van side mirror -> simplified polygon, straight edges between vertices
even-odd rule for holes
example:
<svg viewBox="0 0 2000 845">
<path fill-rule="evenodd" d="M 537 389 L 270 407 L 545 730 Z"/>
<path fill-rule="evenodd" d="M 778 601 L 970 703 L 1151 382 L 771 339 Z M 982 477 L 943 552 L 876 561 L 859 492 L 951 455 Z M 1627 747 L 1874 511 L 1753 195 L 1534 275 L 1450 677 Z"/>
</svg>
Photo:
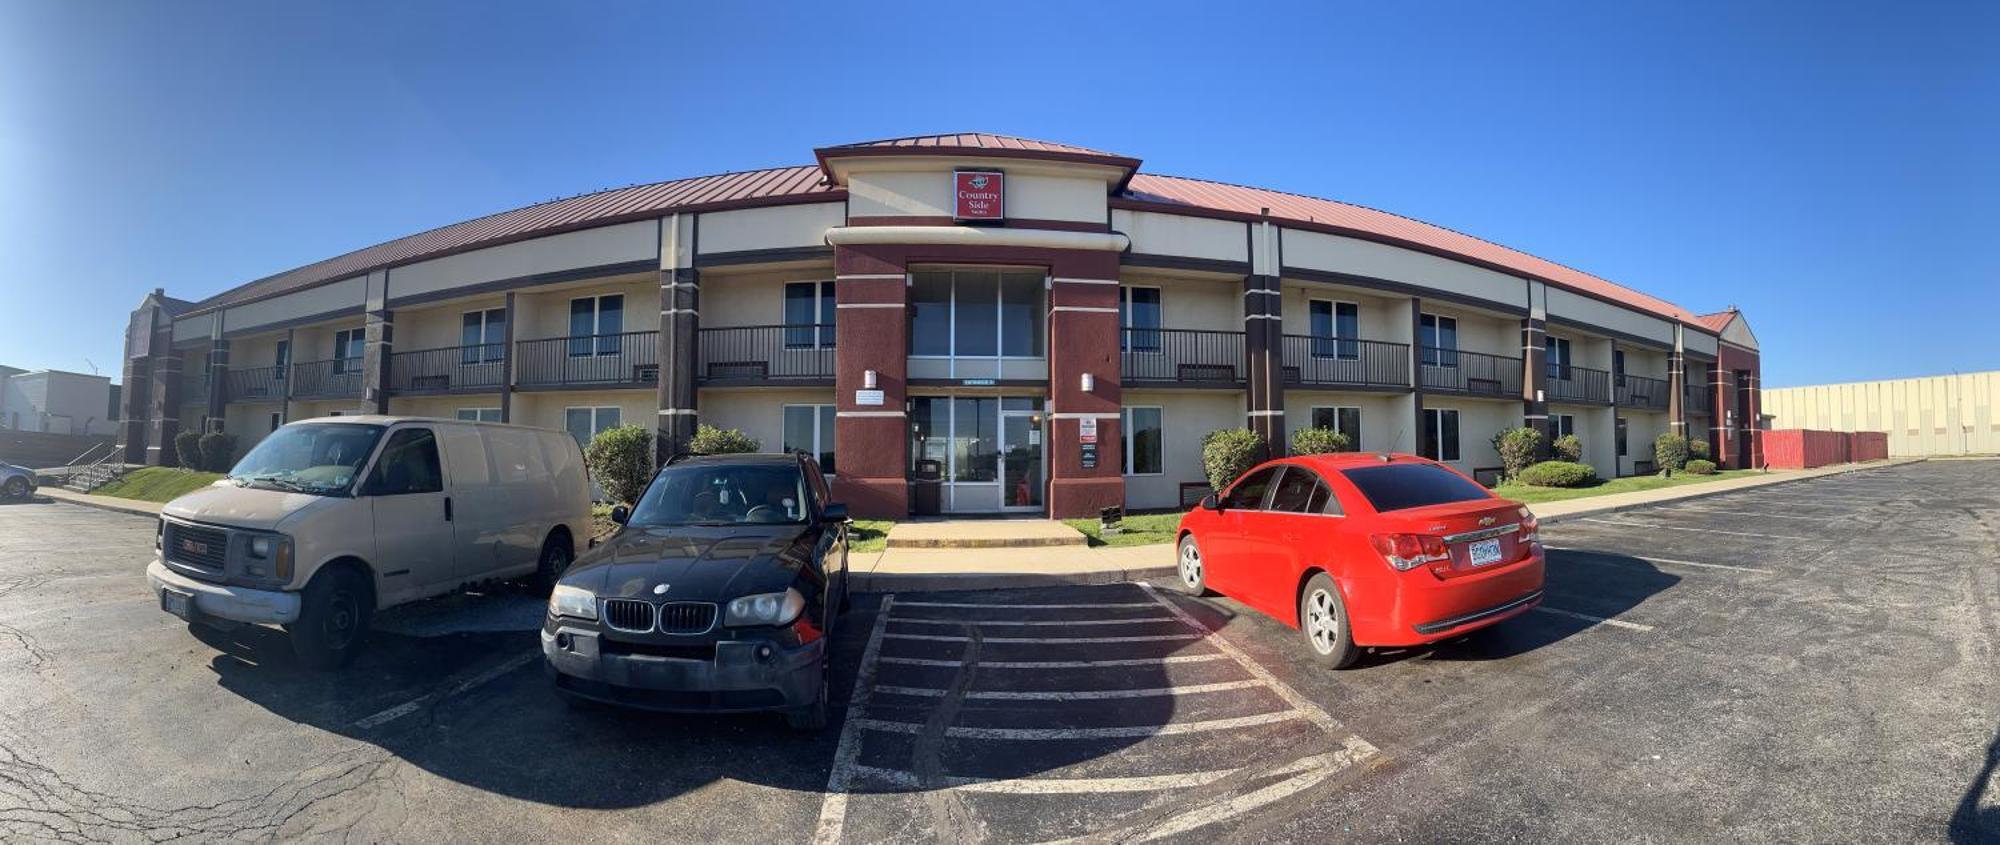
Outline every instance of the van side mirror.
<svg viewBox="0 0 2000 845">
<path fill-rule="evenodd" d="M 1222 511 L 1221 503 L 1215 494 L 1212 493 L 1204 496 L 1200 501 L 1199 507 L 1206 510 L 1217 511 Z"/>
<path fill-rule="evenodd" d="M 610 514 L 610 518 L 615 524 L 623 525 L 627 523 L 630 517 L 630 511 L 628 507 L 624 505 L 617 505 L 612 508 Z"/>
<path fill-rule="evenodd" d="M 843 503 L 828 503 L 823 507 L 821 515 L 822 521 L 831 523 L 846 522 L 849 518 L 848 507 Z"/>
</svg>

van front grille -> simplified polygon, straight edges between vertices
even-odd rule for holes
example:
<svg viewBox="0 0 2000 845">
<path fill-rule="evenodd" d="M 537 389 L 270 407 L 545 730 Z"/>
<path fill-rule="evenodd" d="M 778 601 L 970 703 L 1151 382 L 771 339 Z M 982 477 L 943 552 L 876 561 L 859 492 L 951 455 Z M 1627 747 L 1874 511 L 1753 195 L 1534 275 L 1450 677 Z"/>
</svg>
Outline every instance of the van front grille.
<svg viewBox="0 0 2000 845">
<path fill-rule="evenodd" d="M 653 631 L 655 618 L 654 607 L 651 603 L 642 600 L 628 599 L 607 599 L 604 604 L 603 616 L 606 625 L 615 630 L 638 633 Z"/>
<path fill-rule="evenodd" d="M 717 610 L 716 604 L 704 602 L 670 602 L 660 606 L 658 613 L 660 631 L 669 634 L 704 634 L 714 626 Z"/>
<path fill-rule="evenodd" d="M 163 549 L 170 560 L 219 573 L 224 570 L 227 553 L 228 532 L 219 529 L 169 522 L 165 526 Z"/>
</svg>

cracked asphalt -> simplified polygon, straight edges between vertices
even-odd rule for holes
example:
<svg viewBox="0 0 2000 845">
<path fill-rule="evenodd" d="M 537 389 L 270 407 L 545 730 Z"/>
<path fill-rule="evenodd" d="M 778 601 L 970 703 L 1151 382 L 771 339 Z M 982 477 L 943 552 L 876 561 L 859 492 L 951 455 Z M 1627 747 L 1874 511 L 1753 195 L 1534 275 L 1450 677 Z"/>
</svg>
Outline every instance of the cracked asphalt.
<svg viewBox="0 0 2000 845">
<path fill-rule="evenodd" d="M 1437 648 L 1373 654 L 1345 673 L 1312 668 L 1294 632 L 1225 598 L 1188 599 L 1156 585 L 860 597 L 836 644 L 836 728 L 803 738 L 772 717 L 691 718 L 567 708 L 549 692 L 535 648 L 538 600 L 516 589 L 453 597 L 385 613 L 367 654 L 341 674 L 302 672 L 275 631 L 195 632 L 158 610 L 144 583 L 152 520 L 46 502 L 0 506 L 0 840 L 46 842 L 811 841 L 835 815 L 842 841 L 1214 840 L 1241 841 L 2000 842 L 2000 461 L 1931 461 L 1726 494 L 1545 527 L 1551 555 L 1546 609 Z"/>
</svg>

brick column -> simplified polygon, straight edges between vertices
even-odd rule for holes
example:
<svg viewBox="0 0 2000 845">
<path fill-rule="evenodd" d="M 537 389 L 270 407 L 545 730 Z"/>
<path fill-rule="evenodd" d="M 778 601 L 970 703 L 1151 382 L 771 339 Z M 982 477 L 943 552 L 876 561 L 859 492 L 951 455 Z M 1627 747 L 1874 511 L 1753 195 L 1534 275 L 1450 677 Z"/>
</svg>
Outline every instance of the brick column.
<svg viewBox="0 0 2000 845">
<path fill-rule="evenodd" d="M 906 313 L 908 292 L 903 258 L 899 249 L 861 246 L 835 246 L 836 282 L 835 392 L 838 469 L 835 498 L 846 502 L 855 516 L 899 519 L 909 514 L 907 386 L 908 325 Z M 857 393 L 867 390 L 867 372 L 874 371 L 881 404 L 859 405 Z"/>
<path fill-rule="evenodd" d="M 1747 453 L 1744 457 L 1743 466 L 1747 468 L 1761 468 L 1764 463 L 1761 422 L 1761 396 L 1760 367 L 1753 361 L 1752 368 L 1743 371 L 1743 383 L 1739 385 L 1746 408 Z"/>
<path fill-rule="evenodd" d="M 152 384 L 152 358 L 147 354 L 127 358 L 123 373 L 121 400 L 121 431 L 120 436 L 121 460 L 126 463 L 145 463 L 147 458 L 149 397 Z"/>
<path fill-rule="evenodd" d="M 1420 455 L 1423 450 L 1423 440 L 1426 429 L 1423 375 L 1423 338 L 1421 330 L 1422 300 L 1412 296 L 1409 301 L 1410 352 L 1409 361 L 1413 416 L 1411 423 L 1411 452 Z"/>
<path fill-rule="evenodd" d="M 1048 412 L 1048 514 L 1053 518 L 1095 517 L 1101 509 L 1124 504 L 1123 480 L 1120 473 L 1122 380 L 1118 317 L 1118 253 L 1102 251 L 1064 251 L 1052 264 L 1048 326 L 1049 395 Z M 1086 466 L 1082 432 L 1086 419 L 1095 421 L 1095 464 Z M 1081 379 L 1087 372 L 1092 378 L 1091 390 L 1084 392 Z"/>
<path fill-rule="evenodd" d="M 1722 356 L 1718 349 L 1718 359 L 1711 364 L 1709 388 L 1711 395 L 1711 429 L 1708 434 L 1711 447 L 1711 458 L 1721 467 L 1731 467 L 1730 458 L 1733 453 L 1732 438 L 1728 437 L 1729 424 L 1734 418 L 1734 400 L 1733 380 L 1721 366 Z"/>
<path fill-rule="evenodd" d="M 1545 321 L 1532 315 L 1521 321 L 1523 375 L 1522 382 L 1523 424 L 1540 432 L 1536 454 L 1537 460 L 1548 460 L 1552 455 L 1552 427 L 1549 421 L 1545 392 L 1547 380 Z"/>
<path fill-rule="evenodd" d="M 372 414 L 385 414 L 389 412 L 389 398 L 390 368 L 393 349 L 393 312 L 385 307 L 368 309 L 365 316 L 362 391 L 365 404 Z"/>
<path fill-rule="evenodd" d="M 1254 274 L 1244 278 L 1244 315 L 1247 427 L 1265 441 L 1272 456 L 1285 455 L 1284 390 L 1282 374 L 1282 301 L 1279 276 Z"/>
<path fill-rule="evenodd" d="M 658 415 L 656 426 L 657 461 L 661 463 L 686 449 L 698 425 L 697 363 L 699 348 L 699 272 L 691 267 L 661 270 L 659 276 L 659 372 L 657 384 Z"/>
<path fill-rule="evenodd" d="M 159 466 L 177 466 L 179 461 L 174 442 L 175 436 L 179 433 L 183 362 L 180 352 L 172 347 L 172 329 L 170 324 L 154 333 L 151 349 L 155 350 L 151 370 L 150 408 L 147 415 L 149 430 L 146 463 Z"/>
<path fill-rule="evenodd" d="M 227 400 L 227 375 L 229 368 L 229 341 L 218 336 L 211 341 L 207 379 L 208 385 L 205 432 L 219 432 L 224 430 L 224 419 Z M 221 317 L 218 313 L 217 324 L 219 332 Z"/>
<path fill-rule="evenodd" d="M 1669 433 L 1687 437 L 1687 417 L 1684 396 L 1686 381 L 1685 374 L 1686 364 L 1683 341 L 1683 327 L 1674 325 L 1674 345 L 1668 357 L 1669 405 Z"/>
</svg>

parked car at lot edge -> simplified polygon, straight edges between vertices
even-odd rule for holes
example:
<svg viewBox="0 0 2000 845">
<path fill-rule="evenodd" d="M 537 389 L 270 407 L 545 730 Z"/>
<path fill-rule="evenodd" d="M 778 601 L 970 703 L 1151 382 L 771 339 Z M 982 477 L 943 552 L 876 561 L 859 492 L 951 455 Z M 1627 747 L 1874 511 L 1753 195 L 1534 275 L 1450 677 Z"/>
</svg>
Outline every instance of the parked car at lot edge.
<svg viewBox="0 0 2000 845">
<path fill-rule="evenodd" d="M 0 462 L 0 498 L 15 499 L 25 499 L 32 495 L 39 483 L 38 477 L 34 471 L 25 467 Z"/>
<path fill-rule="evenodd" d="M 687 458 L 662 467 L 632 509 L 613 509 L 619 532 L 578 560 L 552 591 L 541 642 L 556 689 L 568 697 L 663 711 L 783 711 L 794 728 L 816 730 L 826 726 L 828 699 L 828 644 L 847 602 L 847 517 L 845 505 L 831 502 L 827 484 L 814 459 L 802 454 L 755 454 Z"/>
<path fill-rule="evenodd" d="M 242 623 L 283 625 L 302 664 L 321 669 L 343 666 L 358 653 L 376 611 L 490 580 L 532 576 L 551 586 L 573 559 L 578 539 L 590 537 L 589 484 L 579 446 L 564 432 L 508 425 L 390 416 L 340 416 L 290 423 L 263 439 L 221 481 L 165 504 L 156 537 L 157 556 L 146 572 L 163 609 L 192 623 L 226 627 Z"/>
<path fill-rule="evenodd" d="M 1198 596 L 1208 590 L 1223 593 L 1302 631 L 1315 658 L 1337 669 L 1352 664 L 1364 646 L 1418 646 L 1462 635 L 1533 609 L 1542 598 L 1545 558 L 1534 517 L 1523 505 L 1500 497 L 1450 467 L 1411 455 L 1342 453 L 1291 457 L 1260 464 L 1183 517 L 1178 528 L 1178 571 L 1182 588 Z"/>
</svg>

